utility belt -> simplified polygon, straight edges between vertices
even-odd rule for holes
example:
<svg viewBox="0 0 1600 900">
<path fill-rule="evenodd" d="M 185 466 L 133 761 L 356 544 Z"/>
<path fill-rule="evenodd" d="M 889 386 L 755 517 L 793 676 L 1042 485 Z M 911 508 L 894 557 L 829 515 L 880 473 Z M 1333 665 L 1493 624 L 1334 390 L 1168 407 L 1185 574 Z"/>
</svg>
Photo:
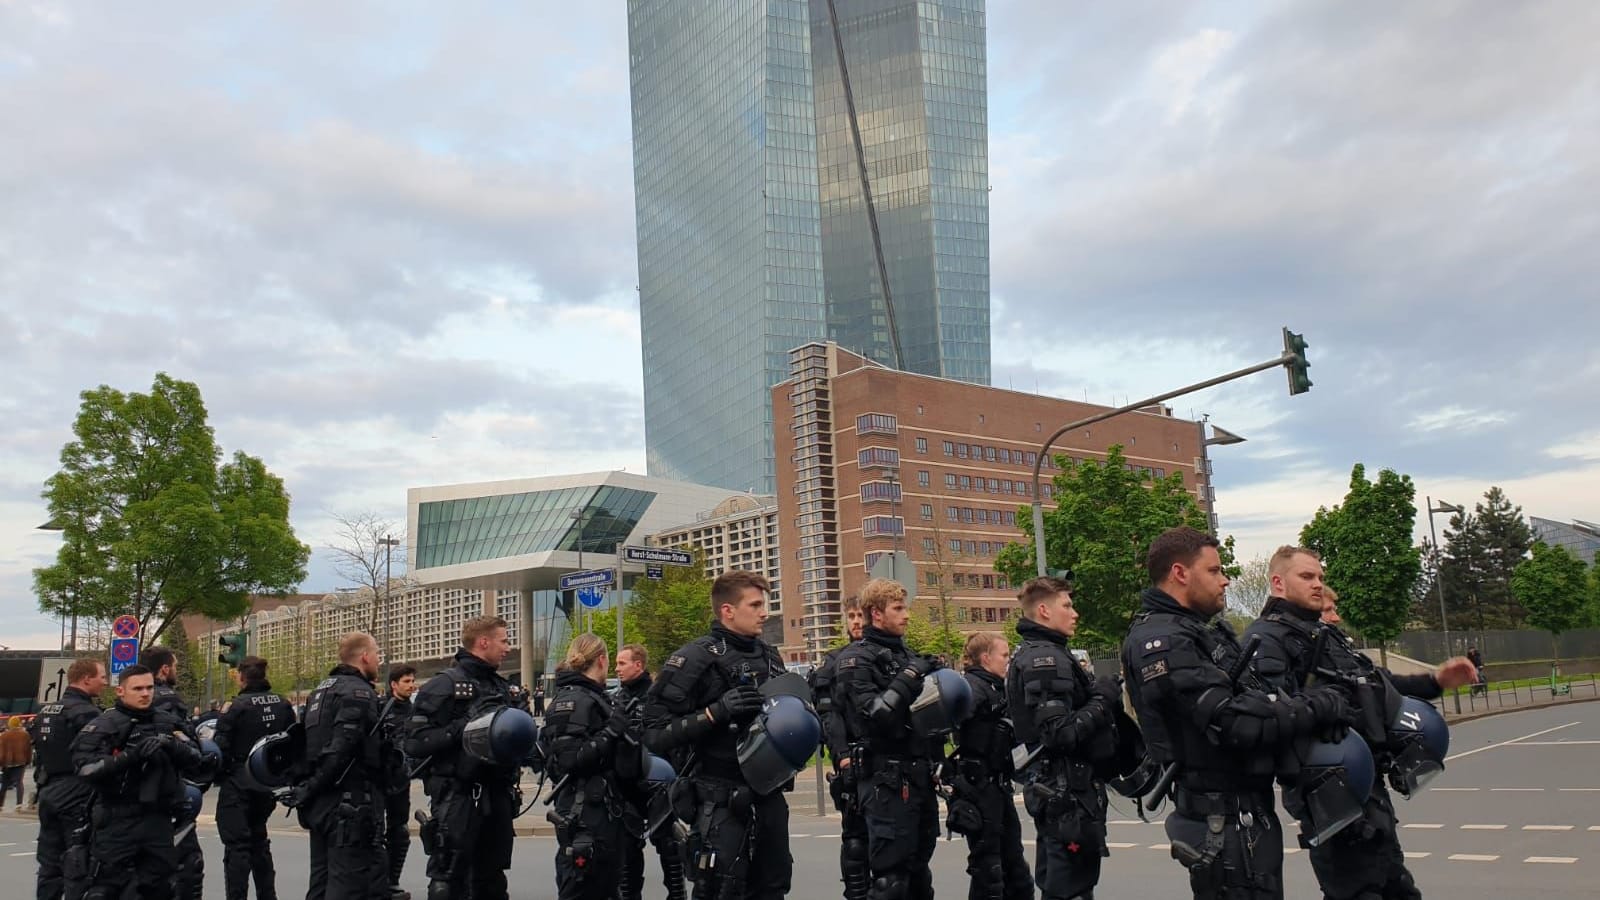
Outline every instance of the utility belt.
<svg viewBox="0 0 1600 900">
<path fill-rule="evenodd" d="M 969 782 L 975 785 L 995 785 L 1010 788 L 1009 764 L 1004 768 L 992 766 L 980 760 L 964 759 L 956 759 L 952 763 L 958 789 L 961 781 Z"/>
<path fill-rule="evenodd" d="M 1093 791 L 1097 786 L 1094 768 L 1090 763 L 1064 756 L 1046 756 L 1034 766 L 1032 782 L 1041 782 L 1048 786 L 1073 792 Z"/>
<path fill-rule="evenodd" d="M 1225 818 L 1237 818 L 1242 811 L 1253 816 L 1272 809 L 1273 803 L 1269 788 L 1259 793 L 1253 789 L 1242 792 L 1201 792 L 1179 785 L 1174 794 L 1174 809 L 1180 815 L 1195 819 L 1206 819 L 1213 816 L 1221 816 Z"/>
<path fill-rule="evenodd" d="M 933 763 L 926 759 L 883 757 L 872 757 L 868 761 L 866 772 L 868 778 L 878 781 L 887 781 L 920 786 L 931 786 L 933 779 Z"/>
</svg>

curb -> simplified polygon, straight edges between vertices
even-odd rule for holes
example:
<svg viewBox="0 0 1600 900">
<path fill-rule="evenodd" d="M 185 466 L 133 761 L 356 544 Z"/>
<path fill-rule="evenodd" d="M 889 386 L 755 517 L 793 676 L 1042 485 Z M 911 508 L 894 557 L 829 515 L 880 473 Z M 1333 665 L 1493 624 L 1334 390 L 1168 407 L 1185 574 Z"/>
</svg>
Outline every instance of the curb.
<svg viewBox="0 0 1600 900">
<path fill-rule="evenodd" d="M 1465 713 L 1459 714 L 1445 713 L 1446 724 L 1453 725 L 1491 717 L 1503 714 L 1524 711 L 1600 701 L 1600 695 L 1587 698 L 1569 698 L 1562 700 L 1554 700 L 1536 704 L 1516 705 L 1499 709 Z"/>
</svg>

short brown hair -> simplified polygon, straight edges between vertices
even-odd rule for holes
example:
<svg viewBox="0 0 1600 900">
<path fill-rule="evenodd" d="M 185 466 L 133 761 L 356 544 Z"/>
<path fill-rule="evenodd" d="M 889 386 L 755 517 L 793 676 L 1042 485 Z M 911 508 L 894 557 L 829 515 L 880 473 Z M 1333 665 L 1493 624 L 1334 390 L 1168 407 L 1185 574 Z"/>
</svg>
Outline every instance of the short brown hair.
<svg viewBox="0 0 1600 900">
<path fill-rule="evenodd" d="M 998 643 L 1002 643 L 1006 640 L 1001 633 L 992 631 L 985 631 L 971 634 L 966 642 L 963 653 L 963 661 L 965 666 L 970 668 L 979 666 L 981 657 L 988 652 Z"/>
<path fill-rule="evenodd" d="M 618 652 L 629 652 L 633 657 L 641 666 L 648 667 L 648 653 L 646 649 L 643 645 L 635 643 L 623 645 Z"/>
<path fill-rule="evenodd" d="M 266 679 L 268 664 L 266 659 L 256 656 L 248 656 L 241 661 L 238 668 L 240 678 L 247 683 L 262 681 Z"/>
<path fill-rule="evenodd" d="M 498 629 L 508 628 L 508 622 L 502 617 L 484 615 L 469 619 L 463 624 L 461 636 L 461 647 L 471 649 L 480 638 L 491 636 Z"/>
<path fill-rule="evenodd" d="M 770 593 L 770 582 L 761 574 L 744 570 L 729 570 L 718 576 L 713 583 L 711 590 L 711 601 L 713 616 L 720 616 L 720 609 L 724 604 L 732 605 L 737 604 L 744 592 L 750 588 L 755 588 L 765 593 Z"/>
<path fill-rule="evenodd" d="M 1017 596 L 1023 615 L 1028 617 L 1039 603 L 1045 602 L 1062 593 L 1070 593 L 1070 587 L 1066 581 L 1057 577 L 1041 576 L 1029 580 L 1023 584 Z"/>
<path fill-rule="evenodd" d="M 1296 555 L 1307 555 L 1320 562 L 1321 556 L 1315 551 L 1304 547 L 1289 545 L 1279 547 L 1270 558 L 1268 566 L 1269 574 L 1279 574 L 1282 570 Z"/>
<path fill-rule="evenodd" d="M 67 672 L 67 680 L 70 685 L 99 676 L 106 665 L 101 659 L 94 657 L 78 657 L 71 664 Z"/>
<path fill-rule="evenodd" d="M 1156 537 L 1146 555 L 1146 565 L 1151 585 L 1159 585 L 1166 580 L 1174 564 L 1193 565 L 1205 547 L 1220 548 L 1220 541 L 1215 537 L 1188 526 L 1180 526 L 1166 531 Z"/>
<path fill-rule="evenodd" d="M 861 599 L 859 594 L 850 594 L 841 600 L 841 612 L 846 613 L 852 610 L 860 610 L 862 607 Z"/>
<path fill-rule="evenodd" d="M 369 634 L 362 632 L 352 632 L 341 639 L 338 648 L 338 657 L 341 663 L 347 665 L 352 665 L 370 648 L 375 654 L 378 648 L 376 640 Z"/>
<path fill-rule="evenodd" d="M 909 601 L 908 593 L 905 587 L 893 579 L 876 578 L 867 582 L 860 591 L 859 602 L 862 610 L 869 620 L 873 611 L 885 612 L 889 605 L 897 601 Z"/>
</svg>

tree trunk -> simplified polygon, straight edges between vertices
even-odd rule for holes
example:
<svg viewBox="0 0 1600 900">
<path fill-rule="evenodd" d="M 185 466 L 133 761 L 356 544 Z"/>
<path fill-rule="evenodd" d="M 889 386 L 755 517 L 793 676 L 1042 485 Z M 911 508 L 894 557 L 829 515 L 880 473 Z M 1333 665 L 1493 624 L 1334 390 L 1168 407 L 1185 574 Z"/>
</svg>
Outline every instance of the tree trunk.
<svg viewBox="0 0 1600 900">
<path fill-rule="evenodd" d="M 1384 668 L 1388 668 L 1387 651 L 1387 641 L 1379 641 L 1378 645 L 1380 653 L 1380 666 Z"/>
</svg>

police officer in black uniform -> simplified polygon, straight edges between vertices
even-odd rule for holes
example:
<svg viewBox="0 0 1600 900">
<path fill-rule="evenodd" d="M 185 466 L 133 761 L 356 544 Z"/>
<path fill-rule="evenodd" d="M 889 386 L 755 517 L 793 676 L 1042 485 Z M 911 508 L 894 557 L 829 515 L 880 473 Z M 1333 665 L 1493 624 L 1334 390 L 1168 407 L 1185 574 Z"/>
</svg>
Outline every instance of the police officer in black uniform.
<svg viewBox="0 0 1600 900">
<path fill-rule="evenodd" d="M 1004 681 L 1010 659 L 1010 650 L 1004 637 L 997 632 L 980 632 L 969 636 L 963 653 L 964 675 L 974 694 L 973 715 L 957 729 L 957 749 L 943 779 L 951 788 L 949 826 L 965 835 L 968 845 L 969 900 L 1033 900 L 1033 877 L 1024 855 L 1020 827 L 1011 785 L 1013 770 L 1012 753 L 1016 740 Z"/>
<path fill-rule="evenodd" d="M 71 746 L 79 731 L 100 716 L 99 697 L 107 682 L 104 662 L 97 659 L 77 658 L 67 670 L 68 685 L 58 701 L 43 705 L 30 728 L 37 759 L 35 771 L 40 829 L 36 851 L 38 900 L 80 900 L 86 888 L 89 868 L 90 809 L 95 794 L 92 786 L 78 776 L 72 761 Z"/>
<path fill-rule="evenodd" d="M 387 771 L 384 811 L 384 840 L 391 900 L 409 900 L 410 894 L 399 886 L 410 843 L 410 764 L 402 749 L 406 730 L 413 712 L 411 699 L 416 689 L 416 669 L 408 664 L 391 667 L 388 676 L 389 697 L 384 706 L 384 733 Z"/>
<path fill-rule="evenodd" d="M 416 694 L 404 749 L 415 760 L 431 802 L 431 821 L 422 843 L 428 855 L 429 900 L 471 896 L 476 900 L 505 900 L 507 895 L 506 871 L 512 862 L 513 820 L 520 802 L 520 763 L 492 764 L 463 752 L 461 737 L 469 721 L 502 706 L 527 709 L 526 695 L 496 671 L 510 649 L 505 619 L 483 615 L 466 621 L 454 665 L 431 678 Z"/>
<path fill-rule="evenodd" d="M 609 900 L 616 895 L 622 875 L 615 861 L 636 841 L 623 827 L 624 782 L 636 782 L 641 774 L 640 744 L 632 738 L 626 713 L 614 707 L 604 688 L 608 665 L 605 643 L 593 634 L 582 634 L 575 637 L 557 671 L 556 690 L 548 708 L 543 732 L 548 752 L 548 775 L 557 782 L 550 819 L 556 825 L 558 844 L 555 863 L 560 900 Z"/>
<path fill-rule="evenodd" d="M 868 840 L 865 820 L 861 810 L 856 782 L 855 755 L 860 746 L 861 736 L 853 734 L 832 699 L 832 689 L 837 677 L 838 657 L 845 647 L 862 638 L 865 624 L 859 596 L 853 593 L 842 601 L 846 644 L 829 651 L 808 678 L 823 731 L 823 740 L 832 765 L 829 788 L 832 799 L 841 816 L 840 866 L 844 900 L 866 900 L 871 880 L 868 862 Z"/>
<path fill-rule="evenodd" d="M 1297 697 L 1283 697 L 1264 690 L 1246 669 L 1241 646 L 1223 619 L 1212 620 L 1224 609 L 1227 583 L 1216 538 L 1185 526 L 1158 535 L 1146 554 L 1151 581 L 1121 652 L 1129 692 L 1151 756 L 1160 765 L 1176 764 L 1174 809 L 1165 822 L 1173 854 L 1187 869 L 1195 898 L 1282 898 L 1282 834 L 1271 791 L 1277 755 L 1298 737 L 1347 728 L 1351 709 L 1337 689 L 1314 687 Z"/>
<path fill-rule="evenodd" d="M 1398 838 L 1396 814 L 1383 777 L 1388 761 L 1386 727 L 1398 711 L 1387 709 L 1388 684 L 1399 694 L 1432 701 L 1446 689 L 1473 683 L 1477 675 L 1470 661 L 1461 656 L 1443 663 L 1431 674 L 1401 676 L 1378 668 L 1370 658 L 1356 650 L 1336 625 L 1321 623 L 1332 603 L 1323 580 L 1323 568 L 1318 554 L 1304 547 L 1280 547 L 1268 563 L 1271 597 L 1245 636 L 1261 635 L 1262 641 L 1251 667 L 1266 687 L 1286 697 L 1300 694 L 1312 683 L 1343 683 L 1355 703 L 1357 732 L 1366 740 L 1378 764 L 1364 811 L 1364 819 L 1339 831 L 1329 840 L 1313 846 L 1301 835 L 1326 900 L 1404 900 L 1422 897 L 1406 864 Z M 1285 808 L 1298 815 L 1305 805 L 1292 781 L 1284 787 Z"/>
<path fill-rule="evenodd" d="M 616 670 L 619 683 L 612 697 L 613 706 L 627 718 L 631 735 L 641 742 L 644 734 L 644 709 L 648 692 L 653 682 L 648 670 L 648 652 L 642 645 L 630 644 L 622 647 L 617 653 Z M 652 832 L 649 839 L 659 858 L 668 900 L 685 900 L 683 848 L 671 823 L 666 823 Z M 624 847 L 625 866 L 618 885 L 621 900 L 640 900 L 644 877 L 643 839 L 629 838 Z M 640 802 L 647 801 L 647 795 L 636 798 Z"/>
<path fill-rule="evenodd" d="M 187 806 L 183 774 L 203 772 L 207 765 L 197 745 L 181 732 L 181 722 L 154 707 L 154 673 L 138 664 L 120 673 L 115 706 L 84 726 L 71 746 L 72 761 L 78 775 L 96 791 L 91 850 L 91 883 L 85 895 L 90 900 L 112 900 L 133 892 L 142 900 L 169 900 L 173 895 L 173 876 L 178 863 L 174 845 L 178 808 Z"/>
<path fill-rule="evenodd" d="M 722 573 L 712 585 L 711 603 L 716 619 L 709 634 L 682 646 L 665 661 L 646 699 L 646 744 L 653 753 L 681 763 L 673 795 L 675 811 L 691 828 L 687 858 L 696 900 L 751 897 L 780 898 L 789 892 L 793 865 L 788 844 L 788 806 L 781 790 L 758 796 L 742 775 L 736 755 L 737 744 L 763 707 L 759 685 L 786 672 L 779 654 L 759 638 L 766 618 L 769 583 L 760 574 L 737 570 Z"/>
<path fill-rule="evenodd" d="M 1091 900 L 1100 875 L 1102 858 L 1109 853 L 1105 842 L 1106 796 L 1095 770 L 1116 755 L 1115 710 L 1121 706 L 1120 689 L 1112 679 L 1094 680 L 1076 661 L 1066 646 L 1079 618 L 1065 581 L 1041 576 L 1026 583 L 1019 593 L 1023 616 L 1016 627 L 1022 642 L 1010 662 L 1006 683 L 1008 704 L 1014 711 L 1018 740 L 1040 753 L 1027 769 L 1024 802 L 1038 829 L 1036 880 L 1045 900 Z"/>
<path fill-rule="evenodd" d="M 217 719 L 214 738 L 222 757 L 219 793 L 216 808 L 216 825 L 224 847 L 223 868 L 226 900 L 245 900 L 253 877 L 258 900 L 276 900 L 275 875 L 267 824 L 276 804 L 272 794 L 251 786 L 243 769 L 247 755 L 260 738 L 288 730 L 295 721 L 293 707 L 270 687 L 267 677 L 268 661 L 252 655 L 242 660 L 235 674 L 240 690 L 226 712 Z"/>
<path fill-rule="evenodd" d="M 177 722 L 194 746 L 198 746 L 196 734 L 190 722 L 189 707 L 177 691 L 178 661 L 173 650 L 160 646 L 151 646 L 140 653 L 140 664 L 155 674 L 154 708 Z M 183 834 L 177 849 L 178 864 L 173 883 L 175 897 L 181 900 L 201 900 L 203 892 L 204 861 L 197 828 L 187 827 L 195 823 L 186 806 L 179 806 L 180 819 L 174 824 Z"/>
<path fill-rule="evenodd" d="M 301 769 L 304 778 L 280 798 L 299 811 L 302 824 L 310 829 L 310 884 L 306 900 L 364 900 L 374 895 L 374 888 L 387 882 L 379 820 L 385 779 L 381 710 L 373 684 L 378 672 L 379 647 L 372 636 L 355 631 L 339 641 L 339 663 L 308 697 L 304 718 L 305 756 Z"/>
<path fill-rule="evenodd" d="M 846 647 L 839 656 L 832 701 L 851 733 L 864 738 L 864 759 L 857 777 L 868 834 L 868 860 L 871 879 L 868 896 L 874 900 L 909 900 L 933 896 L 930 860 L 938 838 L 938 803 L 933 779 L 944 748 L 913 728 L 910 707 L 922 690 L 924 677 L 940 667 L 935 660 L 912 653 L 902 640 L 910 618 L 905 587 L 889 579 L 873 579 L 861 589 L 861 603 L 868 622 L 861 640 Z"/>
</svg>

